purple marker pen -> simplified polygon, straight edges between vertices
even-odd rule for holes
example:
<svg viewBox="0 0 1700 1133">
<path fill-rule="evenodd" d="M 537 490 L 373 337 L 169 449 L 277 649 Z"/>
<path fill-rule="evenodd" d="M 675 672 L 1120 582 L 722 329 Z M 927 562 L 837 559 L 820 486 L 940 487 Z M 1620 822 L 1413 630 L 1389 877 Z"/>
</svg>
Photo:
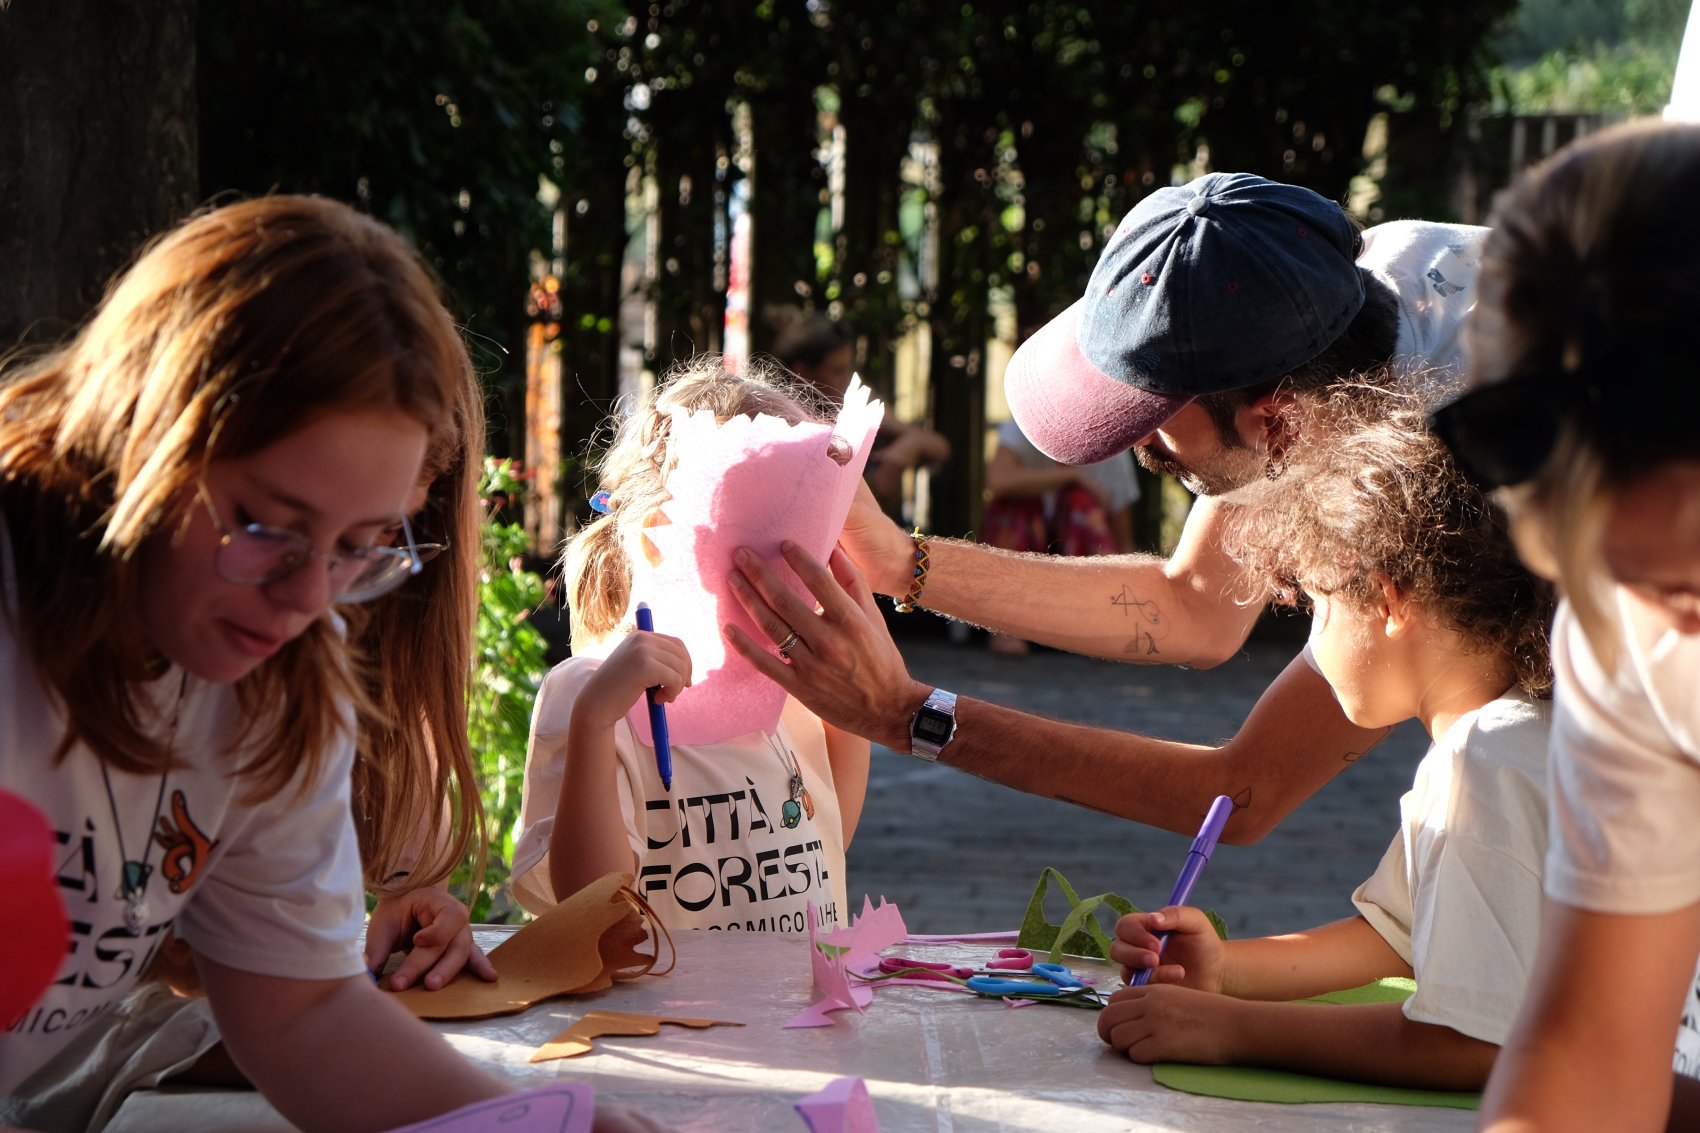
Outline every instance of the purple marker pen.
<svg viewBox="0 0 1700 1133">
<path fill-rule="evenodd" d="M 1167 903 L 1171 906 L 1186 904 L 1197 880 L 1210 857 L 1233 809 L 1232 801 L 1227 795 L 1216 797 L 1193 843 Z M 1128 986 L 1143 986 L 1149 982 L 1153 968 L 1143 968 L 1133 974 Z M 1171 933 L 1163 932 L 1158 935 L 1158 949 L 1159 957 Z"/>
</svg>

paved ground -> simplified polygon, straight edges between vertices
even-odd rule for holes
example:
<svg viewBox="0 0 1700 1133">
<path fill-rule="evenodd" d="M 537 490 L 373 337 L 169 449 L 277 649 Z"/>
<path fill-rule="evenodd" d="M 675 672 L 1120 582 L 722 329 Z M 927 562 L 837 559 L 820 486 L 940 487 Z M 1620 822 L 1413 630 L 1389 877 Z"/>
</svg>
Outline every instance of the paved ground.
<svg viewBox="0 0 1700 1133">
<path fill-rule="evenodd" d="M 1165 901 L 1190 839 L 1012 790 L 875 746 L 868 802 L 848 858 L 849 894 L 856 907 L 863 892 L 894 901 L 913 932 L 943 933 L 1016 927 L 1043 866 L 1056 866 L 1083 895 L 1112 891 L 1147 909 Z M 1428 741 L 1420 726 L 1411 721 L 1345 771 L 1256 846 L 1221 846 L 1195 893 L 1195 902 L 1218 911 L 1235 937 L 1303 929 L 1351 914 L 1350 893 L 1374 869 L 1398 825 L 1398 802 Z M 1020 658 L 990 655 L 978 641 L 954 646 L 941 638 L 903 641 L 913 674 L 957 692 L 1040 713 L 1189 741 L 1208 742 L 1232 734 L 1259 694 L 1297 651 L 1291 641 L 1254 639 L 1241 656 L 1208 672 L 1125 665 L 1041 650 Z"/>
</svg>

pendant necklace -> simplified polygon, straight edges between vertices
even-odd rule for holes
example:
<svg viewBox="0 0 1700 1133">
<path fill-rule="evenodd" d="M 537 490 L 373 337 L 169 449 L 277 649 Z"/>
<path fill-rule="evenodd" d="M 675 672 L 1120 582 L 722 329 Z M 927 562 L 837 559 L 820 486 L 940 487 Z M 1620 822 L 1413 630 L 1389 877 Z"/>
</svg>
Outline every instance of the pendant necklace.
<svg viewBox="0 0 1700 1133">
<path fill-rule="evenodd" d="M 782 824 L 789 829 L 797 827 L 806 813 L 811 820 L 815 815 L 815 806 L 801 774 L 797 756 L 778 740 L 776 735 L 767 735 L 768 741 L 788 776 L 788 797 L 781 810 Z"/>
<path fill-rule="evenodd" d="M 169 755 L 172 749 L 186 691 L 187 671 L 183 676 L 167 742 L 168 765 L 162 770 L 154 811 L 144 832 L 143 853 L 139 861 L 130 857 L 124 839 L 115 796 L 106 763 L 101 760 L 101 771 L 114 824 L 114 830 L 122 861 L 121 885 L 115 896 L 125 903 L 124 922 L 132 936 L 139 936 L 148 923 L 149 910 L 146 900 L 146 892 L 153 868 L 149 863 L 155 829 L 158 823 L 169 772 Z"/>
</svg>

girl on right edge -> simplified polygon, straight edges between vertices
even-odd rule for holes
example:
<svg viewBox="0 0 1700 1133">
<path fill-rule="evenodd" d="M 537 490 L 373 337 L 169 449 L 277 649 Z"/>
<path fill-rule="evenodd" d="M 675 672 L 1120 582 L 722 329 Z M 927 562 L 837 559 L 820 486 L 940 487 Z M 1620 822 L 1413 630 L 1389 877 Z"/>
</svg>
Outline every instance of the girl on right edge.
<svg viewBox="0 0 1700 1133">
<path fill-rule="evenodd" d="M 1673 1045 L 1679 1066 L 1693 1058 L 1693 978 L 1700 949 L 1700 500 L 1700 370 L 1695 361 L 1694 327 L 1700 296 L 1700 127 L 1646 124 L 1602 132 L 1561 151 L 1523 177 L 1500 201 L 1484 252 L 1477 307 L 1466 339 L 1474 390 L 1436 415 L 1436 427 L 1480 483 L 1501 489 L 1520 549 L 1534 569 L 1558 581 L 1565 598 L 1553 631 L 1556 705 L 1551 758 L 1551 850 L 1546 863 L 1543 932 L 1528 995 L 1485 1096 L 1480 1125 L 1490 1130 L 1649 1130 L 1695 1126 L 1694 1080 L 1672 1074 Z"/>
<path fill-rule="evenodd" d="M 1132 1060 L 1254 1065 L 1388 1085 L 1458 1090 L 1482 1088 L 1520 1000 L 1539 934 L 1540 872 L 1545 847 L 1549 589 L 1521 568 L 1506 531 L 1481 493 L 1464 481 L 1409 395 L 1374 390 L 1336 396 L 1325 408 L 1340 417 L 1333 444 L 1307 448 L 1270 492 L 1269 506 L 1246 510 L 1231 543 L 1254 584 L 1262 580 L 1313 609 L 1309 652 L 1349 719 L 1364 728 L 1385 728 L 1410 718 L 1421 720 L 1433 741 L 1400 805 L 1401 825 L 1376 872 L 1351 895 L 1359 915 L 1303 932 L 1223 943 L 1197 908 L 1171 907 L 1121 918 L 1111 956 L 1126 969 L 1155 968 L 1151 984 L 1117 991 L 1099 1018 L 1099 1035 Z M 1344 1005 L 1290 1002 L 1383 979 L 1415 975 L 1417 992 L 1405 1002 Z M 1157 932 L 1172 932 L 1159 959 Z"/>
</svg>

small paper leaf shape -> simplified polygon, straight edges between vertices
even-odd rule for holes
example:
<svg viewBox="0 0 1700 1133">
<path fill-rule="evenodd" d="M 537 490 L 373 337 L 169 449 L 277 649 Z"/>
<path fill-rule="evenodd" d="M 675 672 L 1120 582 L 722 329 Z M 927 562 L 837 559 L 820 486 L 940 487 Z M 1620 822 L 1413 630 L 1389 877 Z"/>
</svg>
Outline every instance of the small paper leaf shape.
<svg viewBox="0 0 1700 1133">
<path fill-rule="evenodd" d="M 540 1046 L 528 1061 L 532 1063 L 575 1057 L 592 1051 L 594 1039 L 605 1037 L 639 1037 L 657 1035 L 663 1023 L 699 1029 L 715 1026 L 743 1026 L 742 1023 L 709 1019 L 659 1016 L 599 1010 L 591 1012 Z"/>
</svg>

